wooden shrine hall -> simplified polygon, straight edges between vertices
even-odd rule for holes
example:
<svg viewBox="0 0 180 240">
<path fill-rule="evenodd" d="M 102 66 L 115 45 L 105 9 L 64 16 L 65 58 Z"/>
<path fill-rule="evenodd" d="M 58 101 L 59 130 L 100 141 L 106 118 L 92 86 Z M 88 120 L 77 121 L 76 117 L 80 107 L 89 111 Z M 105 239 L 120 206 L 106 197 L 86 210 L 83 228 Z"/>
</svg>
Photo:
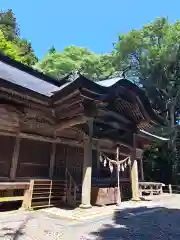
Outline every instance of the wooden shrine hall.
<svg viewBox="0 0 180 240">
<path fill-rule="evenodd" d="M 63 202 L 73 206 L 80 205 L 83 209 L 95 204 L 100 205 L 119 202 L 129 197 L 139 201 L 139 180 L 144 181 L 142 157 L 143 149 L 147 148 L 153 140 L 166 140 L 150 133 L 151 128 L 157 125 L 163 125 L 164 121 L 152 107 L 144 91 L 126 79 L 116 78 L 98 82 L 91 81 L 79 74 L 76 79 L 72 80 L 67 77 L 58 81 L 11 59 L 0 54 L 0 155 L 0 187 L 1 201 L 5 196 L 7 201 L 23 200 L 23 207 L 29 207 L 57 205 Z M 19 194 L 23 189 L 24 193 Z"/>
</svg>

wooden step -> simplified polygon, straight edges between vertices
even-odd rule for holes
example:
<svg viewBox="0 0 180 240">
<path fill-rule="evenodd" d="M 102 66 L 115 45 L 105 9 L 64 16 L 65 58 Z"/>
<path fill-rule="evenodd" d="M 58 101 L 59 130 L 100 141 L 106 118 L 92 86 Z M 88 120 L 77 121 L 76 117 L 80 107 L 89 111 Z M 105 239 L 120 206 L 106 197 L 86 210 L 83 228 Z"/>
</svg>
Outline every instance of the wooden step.
<svg viewBox="0 0 180 240">
<path fill-rule="evenodd" d="M 65 201 L 66 197 L 66 181 L 62 180 L 48 180 L 45 179 L 41 180 L 35 180 L 33 186 L 33 190 L 31 200 L 31 207 L 29 208 L 35 208 L 46 207 L 54 205 L 58 205 Z"/>
</svg>

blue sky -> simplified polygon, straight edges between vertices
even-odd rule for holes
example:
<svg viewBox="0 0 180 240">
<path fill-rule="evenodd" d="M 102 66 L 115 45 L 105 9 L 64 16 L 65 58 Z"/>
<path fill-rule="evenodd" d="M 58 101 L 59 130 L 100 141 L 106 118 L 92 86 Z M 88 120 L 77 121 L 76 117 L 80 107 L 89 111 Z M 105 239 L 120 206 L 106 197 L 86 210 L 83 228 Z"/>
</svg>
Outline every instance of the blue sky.
<svg viewBox="0 0 180 240">
<path fill-rule="evenodd" d="M 167 16 L 171 22 L 180 19 L 180 0 L 127 0 L 64 0 L 33 0 L 29 1 L 17 0 L 0 0 L 0 9 L 5 10 L 9 8 L 12 8 L 15 14 L 21 30 L 21 36 L 31 41 L 32 44 L 38 57 L 41 58 L 45 55 L 48 49 L 53 45 L 60 51 L 66 46 L 71 45 L 84 46 L 97 53 L 108 52 L 112 50 L 112 43 L 116 42 L 119 33 L 125 33 L 134 28 L 136 29 L 140 28 L 143 24 L 149 23 L 155 19 L 156 17 Z"/>
</svg>

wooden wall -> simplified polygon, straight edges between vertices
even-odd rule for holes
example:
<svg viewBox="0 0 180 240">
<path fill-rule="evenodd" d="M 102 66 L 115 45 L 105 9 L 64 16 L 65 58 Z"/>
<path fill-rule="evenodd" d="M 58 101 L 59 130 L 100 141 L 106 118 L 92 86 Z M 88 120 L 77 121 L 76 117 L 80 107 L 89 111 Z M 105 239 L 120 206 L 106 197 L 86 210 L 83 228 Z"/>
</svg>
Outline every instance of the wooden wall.
<svg viewBox="0 0 180 240">
<path fill-rule="evenodd" d="M 49 174 L 50 162 L 52 151 L 52 144 L 47 142 L 43 142 L 25 139 L 20 139 L 20 145 L 18 161 L 16 176 L 17 179 L 24 178 L 30 179 L 31 178 L 49 178 Z M 81 184 L 82 178 L 83 157 L 84 151 L 83 153 L 83 148 L 73 147 L 67 145 L 61 144 L 57 144 L 56 147 L 55 161 L 53 175 L 53 179 L 65 179 L 66 166 L 76 182 Z M 5 178 L 3 179 L 9 178 L 11 165 L 15 142 L 15 137 L 0 136 L 0 179 Z"/>
<path fill-rule="evenodd" d="M 37 141 L 24 139 L 21 139 L 20 143 L 20 147 L 18 165 L 17 170 L 16 177 L 21 177 L 34 178 L 32 177 L 41 178 L 47 178 L 49 174 L 50 159 L 51 153 L 51 143 Z"/>
<path fill-rule="evenodd" d="M 67 148 L 66 162 L 67 166 L 68 169 L 74 179 L 78 184 L 82 183 L 82 175 L 83 167 L 84 153 L 84 149 L 82 148 L 66 146 Z"/>
<path fill-rule="evenodd" d="M 10 169 L 12 160 L 13 151 L 14 149 L 15 139 L 14 137 L 4 136 L 0 136 L 0 179 L 3 178 L 9 178 L 10 173 Z"/>
<path fill-rule="evenodd" d="M 50 162 L 52 151 L 52 143 L 36 141 L 35 140 L 21 139 L 20 142 L 20 146 L 18 162 L 16 174 L 16 178 L 49 178 L 49 174 Z M 84 157 L 84 149 L 82 148 L 74 147 L 63 144 L 56 144 L 55 162 L 54 164 L 53 179 L 65 179 L 66 167 L 74 179 L 77 184 L 82 183 L 83 161 Z M 15 141 L 15 137 L 10 137 L 0 136 L 0 144 L 1 148 L 0 159 L 0 178 L 9 178 L 11 164 Z M 111 175 L 108 165 L 105 169 L 102 163 L 99 163 L 100 167 L 100 173 L 97 169 L 97 152 L 93 149 L 92 168 L 92 176 L 95 177 L 100 174 L 101 177 L 110 177 Z M 120 178 L 130 178 L 130 172 L 128 166 L 124 172 L 120 172 Z M 116 178 L 116 172 L 114 168 L 114 172 L 112 175 Z M 114 155 L 107 155 L 111 158 L 114 158 Z"/>
<path fill-rule="evenodd" d="M 57 144 L 56 146 L 55 163 L 53 177 L 55 179 L 65 179 L 65 174 L 66 158 L 66 146 L 61 144 Z"/>
</svg>

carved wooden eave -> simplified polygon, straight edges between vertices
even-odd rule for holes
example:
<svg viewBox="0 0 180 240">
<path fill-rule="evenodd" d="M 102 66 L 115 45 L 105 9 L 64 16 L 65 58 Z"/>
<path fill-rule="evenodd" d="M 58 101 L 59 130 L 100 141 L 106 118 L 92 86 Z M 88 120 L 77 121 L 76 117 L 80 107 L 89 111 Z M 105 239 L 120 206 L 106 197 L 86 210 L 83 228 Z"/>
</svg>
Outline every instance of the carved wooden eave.
<svg viewBox="0 0 180 240">
<path fill-rule="evenodd" d="M 2 79 L 0 79 L 0 98 L 7 101 L 11 101 L 18 104 L 25 106 L 29 108 L 34 108 L 46 110 L 49 106 L 49 99 L 46 97 L 36 93 L 30 90 L 16 85 L 17 84 L 11 83 L 10 83 Z"/>
<path fill-rule="evenodd" d="M 13 133 L 18 133 L 19 131 L 20 119 L 21 113 L 14 107 L 9 105 L 1 104 L 0 107 L 0 131 L 5 131 Z"/>
<path fill-rule="evenodd" d="M 115 114 L 116 112 L 120 116 L 125 116 L 127 122 L 129 120 L 137 124 L 144 124 L 150 123 L 154 124 L 154 121 L 159 121 L 162 125 L 162 119 L 158 117 L 152 109 L 148 100 L 143 91 L 133 84 L 126 80 L 121 80 L 116 87 L 108 88 L 103 87 L 81 76 L 77 80 L 67 85 L 58 92 L 52 97 L 53 101 L 57 103 L 59 100 L 57 99 L 64 99 L 63 104 L 66 108 L 75 102 L 75 98 L 79 100 L 77 101 L 90 106 L 93 104 L 100 105 L 104 103 L 106 111 L 107 109 Z M 123 99 L 124 96 L 118 95 L 118 91 L 115 89 L 119 88 L 123 88 L 124 92 L 126 92 L 126 96 L 130 97 Z M 146 102 L 146 106 L 144 106 Z"/>
<path fill-rule="evenodd" d="M 5 89 L 14 90 L 20 96 L 25 100 L 27 95 L 28 101 L 29 103 L 31 100 L 43 105 L 50 106 L 54 105 L 55 107 L 59 104 L 64 104 L 64 100 L 70 99 L 73 100 L 72 95 L 80 95 L 83 100 L 87 100 L 95 102 L 100 102 L 108 105 L 107 107 L 108 109 L 118 113 L 120 115 L 124 115 L 124 113 L 120 111 L 125 111 L 125 115 L 127 119 L 129 119 L 139 125 L 143 120 L 154 124 L 156 121 L 163 125 L 163 121 L 152 108 L 148 99 L 144 91 L 137 86 L 126 79 L 122 79 L 107 87 L 105 87 L 99 84 L 89 80 L 81 75 L 74 80 L 69 82 L 68 76 L 58 81 L 39 72 L 22 64 L 11 59 L 1 54 L 0 55 L 0 61 L 1 79 L 4 75 L 4 80 L 0 81 L 0 87 L 4 87 L 10 85 Z M 54 90 L 54 94 L 48 95 L 42 95 L 42 88 L 40 93 L 34 89 L 38 89 L 38 84 L 43 83 L 41 82 L 46 82 L 52 86 L 58 86 L 57 90 Z M 32 91 L 32 84 L 29 90 L 28 88 L 28 82 L 25 84 L 26 78 L 23 79 L 23 77 L 27 77 L 29 82 L 33 82 L 34 86 Z"/>
<path fill-rule="evenodd" d="M 23 116 L 20 121 L 20 131 L 22 132 L 38 134 L 46 136 L 53 137 L 54 133 L 54 130 L 57 123 L 55 117 L 52 116 L 52 112 L 47 113 L 42 111 L 38 111 L 35 109 L 26 109 L 28 108 L 24 109 L 24 112 Z"/>
<path fill-rule="evenodd" d="M 25 67 L 24 70 L 27 74 L 23 75 L 23 65 L 18 63 L 16 68 L 13 60 L 1 58 L 0 53 L 0 61 L 9 66 L 10 74 L 14 82 L 8 81 L 8 78 L 0 81 L 0 101 L 13 106 L 21 112 L 12 111 L 7 109 L 7 121 L 6 130 L 11 129 L 11 132 L 22 132 L 25 134 L 31 134 L 43 136 L 54 141 L 56 135 L 56 139 L 61 136 L 65 129 L 70 129 L 75 127 L 87 135 L 86 126 L 86 121 L 89 117 L 94 119 L 94 126 L 93 139 L 101 139 L 123 144 L 130 147 L 132 146 L 132 137 L 133 133 L 138 133 L 140 129 L 146 129 L 154 125 L 155 122 L 163 124 L 162 120 L 152 108 L 144 92 L 135 85 L 124 79 L 109 87 L 105 87 L 101 86 L 97 83 L 91 81 L 80 75 L 77 79 L 71 82 L 63 79 L 58 82 L 44 75 L 38 75 L 38 72 L 32 70 L 32 75 L 30 69 Z M 12 75 L 18 68 L 19 76 L 26 76 L 31 80 L 48 81 L 57 86 L 57 91 L 49 95 L 40 93 L 28 88 L 28 84 L 21 86 L 16 83 L 16 75 Z M 14 130 L 9 126 L 14 126 L 12 122 L 13 116 L 16 120 Z M 5 121 L 0 116 L 1 125 L 5 127 Z"/>
<path fill-rule="evenodd" d="M 98 139 L 99 138 L 107 138 L 111 139 L 112 136 L 114 141 L 122 140 L 125 144 L 132 145 L 132 137 L 125 132 L 130 132 L 132 136 L 132 132 L 138 132 L 138 128 L 145 128 L 149 127 L 154 123 L 155 119 L 153 113 L 152 116 L 152 122 L 149 116 L 152 110 L 148 110 L 148 113 L 146 112 L 142 102 L 141 101 L 144 96 L 136 95 L 132 90 L 126 89 L 125 86 L 120 86 L 121 90 L 120 93 L 122 93 L 123 87 L 126 94 L 131 97 L 123 99 L 123 95 L 122 97 L 117 90 L 118 87 L 113 89 L 104 88 L 95 83 L 92 82 L 81 76 L 73 82 L 68 84 L 58 92 L 57 91 L 51 99 L 55 106 L 56 117 L 57 115 L 64 122 L 69 119 L 71 123 L 74 116 L 75 119 L 78 115 L 82 115 L 94 118 L 94 137 Z M 121 137 L 127 135 L 130 141 L 128 142 Z M 118 136 L 116 138 L 113 136 Z M 122 83 L 125 85 L 125 82 Z M 158 120 L 161 122 L 161 119 Z M 156 116 L 156 120 L 158 119 Z"/>
<path fill-rule="evenodd" d="M 80 115 L 75 117 L 71 119 L 68 119 L 62 120 L 56 125 L 55 130 L 55 132 L 58 133 L 58 131 L 62 131 L 64 129 L 69 128 L 73 126 L 75 126 L 86 123 L 87 121 L 87 117 Z"/>
</svg>

